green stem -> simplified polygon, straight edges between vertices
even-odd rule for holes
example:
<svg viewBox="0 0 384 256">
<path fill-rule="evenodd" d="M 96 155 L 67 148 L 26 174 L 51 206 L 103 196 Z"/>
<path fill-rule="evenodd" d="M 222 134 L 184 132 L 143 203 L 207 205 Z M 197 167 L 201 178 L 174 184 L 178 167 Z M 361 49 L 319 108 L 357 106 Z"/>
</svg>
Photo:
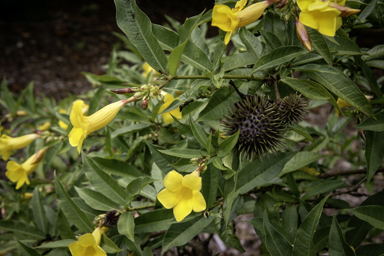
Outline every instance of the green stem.
<svg viewBox="0 0 384 256">
<path fill-rule="evenodd" d="M 155 204 L 151 204 L 151 205 L 142 206 L 136 207 L 131 207 L 126 210 L 130 210 L 130 211 L 143 209 L 150 208 L 155 206 Z"/>
</svg>

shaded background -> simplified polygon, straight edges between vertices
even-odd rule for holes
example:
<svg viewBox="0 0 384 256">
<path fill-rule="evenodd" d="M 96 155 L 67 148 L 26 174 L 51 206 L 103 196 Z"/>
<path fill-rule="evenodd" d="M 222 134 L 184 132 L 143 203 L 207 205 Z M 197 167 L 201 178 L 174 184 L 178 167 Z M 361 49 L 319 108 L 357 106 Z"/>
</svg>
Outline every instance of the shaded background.
<svg viewBox="0 0 384 256">
<path fill-rule="evenodd" d="M 34 81 L 36 95 L 43 94 L 59 99 L 66 97 L 68 93 L 79 94 L 86 92 L 91 86 L 80 72 L 84 71 L 94 73 L 98 75 L 104 74 L 106 70 L 101 67 L 107 63 L 114 44 L 120 41 L 112 32 L 121 32 L 116 23 L 115 14 L 115 6 L 113 0 L 70 0 L 62 1 L 40 0 L 0 0 L 0 78 L 6 77 L 11 91 L 18 93 L 27 86 L 29 82 Z M 149 16 L 153 23 L 162 24 L 168 21 L 164 18 L 165 14 L 183 23 L 186 18 L 199 14 L 204 8 L 208 10 L 213 8 L 214 0 L 193 0 L 171 1 L 149 0 L 137 0 L 139 7 Z M 218 34 L 218 29 L 213 28 L 213 33 Z"/>
</svg>

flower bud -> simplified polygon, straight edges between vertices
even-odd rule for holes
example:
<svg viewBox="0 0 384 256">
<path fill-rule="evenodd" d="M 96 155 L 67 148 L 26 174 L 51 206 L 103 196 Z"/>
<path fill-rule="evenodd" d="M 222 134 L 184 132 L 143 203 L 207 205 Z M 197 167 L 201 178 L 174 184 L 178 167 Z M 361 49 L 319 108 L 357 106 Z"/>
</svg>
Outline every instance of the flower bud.
<svg viewBox="0 0 384 256">
<path fill-rule="evenodd" d="M 136 92 L 133 96 L 137 99 L 141 99 L 143 97 L 144 93 L 142 92 Z"/>
<path fill-rule="evenodd" d="M 306 49 L 310 51 L 312 50 L 311 45 L 311 41 L 308 32 L 303 24 L 298 20 L 296 20 L 296 31 L 297 35 L 300 40 L 302 44 Z"/>
<path fill-rule="evenodd" d="M 158 94 L 157 97 L 157 99 L 159 102 L 163 102 L 164 100 L 164 95 L 160 94 Z"/>
<path fill-rule="evenodd" d="M 131 88 L 129 87 L 121 89 L 111 89 L 110 91 L 115 93 L 118 94 L 126 94 L 131 93 L 133 92 Z"/>
<path fill-rule="evenodd" d="M 331 2 L 328 6 L 336 9 L 341 12 L 340 17 L 348 17 L 355 14 L 359 13 L 362 10 L 357 9 L 353 9 L 348 7 L 339 5 L 335 3 Z"/>
<path fill-rule="evenodd" d="M 147 109 L 148 105 L 148 97 L 143 100 L 142 101 L 142 109 L 145 110 Z"/>
</svg>

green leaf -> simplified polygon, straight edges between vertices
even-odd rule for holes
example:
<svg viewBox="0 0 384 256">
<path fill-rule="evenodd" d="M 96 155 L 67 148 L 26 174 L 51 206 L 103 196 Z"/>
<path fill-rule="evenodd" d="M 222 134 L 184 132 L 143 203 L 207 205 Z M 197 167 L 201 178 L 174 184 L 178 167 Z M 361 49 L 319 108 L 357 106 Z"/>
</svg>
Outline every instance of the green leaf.
<svg viewBox="0 0 384 256">
<path fill-rule="evenodd" d="M 372 71 L 366 63 L 362 60 L 360 60 L 360 66 L 371 87 L 371 89 L 376 95 L 379 98 L 383 96 L 383 93 L 382 93 L 378 84 L 375 76 Z"/>
<path fill-rule="evenodd" d="M 353 81 L 352 81 L 343 73 L 336 68 L 328 66 L 323 65 L 311 64 L 310 64 L 296 68 L 295 70 L 302 71 L 307 75 L 315 80 L 321 84 L 329 90 L 362 112 L 372 117 L 373 115 L 372 109 L 368 101 Z"/>
<path fill-rule="evenodd" d="M 273 49 L 277 48 L 282 47 L 282 44 L 279 38 L 273 33 L 269 31 L 265 30 L 261 30 L 258 32 L 260 32 L 262 36 L 265 41 L 267 47 L 273 50 Z"/>
<path fill-rule="evenodd" d="M 297 66 L 305 64 L 319 60 L 323 58 L 322 56 L 314 52 L 309 52 L 306 54 L 298 57 L 292 62 L 292 66 Z"/>
<path fill-rule="evenodd" d="M 31 112 L 34 113 L 36 112 L 36 101 L 34 91 L 34 84 L 32 80 L 25 89 L 24 89 L 26 93 L 25 94 L 27 106 L 27 110 L 29 111 L 33 111 Z"/>
<path fill-rule="evenodd" d="M 213 221 L 214 217 L 210 216 L 206 219 L 203 215 L 199 217 L 187 222 L 172 224 L 166 233 L 163 240 L 162 249 L 162 255 L 171 248 L 175 246 L 179 246 L 183 245 L 187 243 Z"/>
<path fill-rule="evenodd" d="M 367 164 L 367 181 L 369 182 L 380 166 L 383 161 L 384 153 L 384 132 L 379 132 L 367 131 L 366 134 L 366 145 L 365 156 Z"/>
<path fill-rule="evenodd" d="M 384 253 L 384 244 L 366 244 L 368 245 L 363 245 L 359 246 L 356 250 L 356 255 L 359 256 L 375 256 L 379 255 L 382 256 Z"/>
<path fill-rule="evenodd" d="M 354 214 L 358 218 L 367 222 L 376 228 L 384 230 L 384 206 L 372 205 L 369 205 L 365 206 L 361 206 L 351 209 L 345 209 L 348 211 Z"/>
<path fill-rule="evenodd" d="M 282 226 L 284 230 L 285 230 L 292 240 L 294 240 L 295 237 L 298 229 L 298 215 L 296 207 L 294 205 L 290 205 L 284 210 L 281 216 L 282 220 Z"/>
<path fill-rule="evenodd" d="M 140 53 L 146 62 L 157 71 L 161 71 L 167 74 L 167 59 L 163 51 L 158 42 L 154 36 L 152 32 L 152 25 L 149 19 L 137 6 L 135 0 L 126 1 L 124 0 L 115 0 L 116 10 L 116 17 L 117 23 L 120 29 L 126 34 L 130 41 L 136 48 Z"/>
<path fill-rule="evenodd" d="M 219 170 L 214 167 L 215 166 L 209 165 L 208 165 L 206 171 L 201 175 L 202 179 L 202 188 L 201 192 L 203 195 L 205 199 L 207 206 L 208 209 L 212 207 L 216 201 L 216 197 L 217 193 L 219 178 Z"/>
<path fill-rule="evenodd" d="M 85 232 L 93 232 L 94 227 L 93 226 L 93 225 L 86 215 L 73 201 L 66 191 L 63 185 L 60 180 L 55 173 L 54 175 L 55 181 L 55 187 L 58 200 L 61 208 L 66 217 L 77 227 L 82 231 Z"/>
<path fill-rule="evenodd" d="M 75 239 L 75 236 L 71 228 L 67 218 L 64 214 L 62 210 L 59 210 L 57 216 L 57 228 L 62 239 Z"/>
<path fill-rule="evenodd" d="M 217 233 L 222 241 L 227 245 L 241 252 L 245 252 L 245 251 L 240 242 L 234 231 L 234 228 L 230 225 L 226 226 L 223 219 L 219 218 L 215 218 L 214 220 L 216 233 Z"/>
<path fill-rule="evenodd" d="M 354 127 L 356 128 L 370 131 L 383 132 L 384 130 L 384 112 L 380 112 L 376 114 L 376 119 L 369 117 L 359 124 Z"/>
<path fill-rule="evenodd" d="M 257 160 L 247 165 L 242 169 L 238 173 L 238 177 L 236 190 L 236 194 L 243 194 L 249 191 L 258 186 L 265 185 L 280 173 L 287 162 L 296 155 L 297 152 L 290 153 L 285 153 L 278 155 L 266 156 L 261 160 Z"/>
<path fill-rule="evenodd" d="M 111 137 L 114 138 L 118 136 L 126 134 L 131 133 L 142 131 L 142 130 L 151 126 L 151 124 L 148 124 L 141 123 L 137 124 L 133 124 L 128 126 L 125 126 L 116 130 L 111 133 Z"/>
<path fill-rule="evenodd" d="M 266 236 L 266 246 L 271 256 L 291 256 L 292 246 L 289 242 L 283 235 L 279 233 L 269 221 L 267 211 L 264 211 L 263 220 L 263 225 Z"/>
<path fill-rule="evenodd" d="M 240 96 L 237 93 L 232 87 L 222 87 L 215 92 L 212 96 L 207 105 L 199 114 L 197 121 L 201 122 L 204 121 L 218 120 L 223 118 L 227 113 L 228 115 L 229 110 L 233 105 L 235 103 L 241 100 Z M 247 94 L 248 88 L 247 84 L 243 83 L 238 89 L 243 93 Z"/>
<path fill-rule="evenodd" d="M 75 187 L 76 191 L 79 195 L 85 202 L 87 204 L 91 207 L 97 210 L 104 211 L 108 211 L 114 209 L 114 210 L 118 210 L 120 206 L 120 205 L 114 202 L 102 194 L 96 191 L 87 188 L 83 188 Z"/>
<path fill-rule="evenodd" d="M 8 87 L 7 82 L 5 76 L 1 84 L 1 89 L 0 91 L 2 96 L 1 97 L 2 100 L 4 100 L 5 106 L 8 110 L 13 116 L 16 116 L 16 110 L 17 112 L 16 106 L 16 102 L 13 96 L 9 90 Z"/>
<path fill-rule="evenodd" d="M 17 249 L 19 254 L 17 255 L 22 256 L 41 256 L 41 254 L 37 252 L 37 251 L 22 243 L 19 240 L 15 239 L 16 241 Z"/>
<path fill-rule="evenodd" d="M 336 40 L 338 44 L 328 41 L 328 43 L 329 47 L 334 49 L 338 51 L 333 55 L 345 55 L 349 56 L 358 55 L 363 55 L 358 45 L 349 39 L 340 37 L 335 37 L 335 41 Z"/>
<path fill-rule="evenodd" d="M 293 247 L 292 255 L 299 256 L 315 256 L 316 254 L 313 242 L 313 237 L 321 215 L 323 206 L 328 197 L 326 197 L 311 210 L 301 224 L 296 236 Z"/>
<path fill-rule="evenodd" d="M 288 161 L 285 165 L 279 176 L 281 176 L 287 173 L 295 171 L 303 167 L 308 165 L 313 162 L 319 160 L 323 155 L 317 153 L 306 151 L 301 151 L 303 152 L 299 152 Z"/>
<path fill-rule="evenodd" d="M 101 238 L 101 242 L 100 246 L 105 252 L 109 254 L 110 253 L 116 253 L 122 251 L 113 241 L 104 234 L 102 234 Z"/>
<path fill-rule="evenodd" d="M 167 230 L 169 227 L 175 220 L 172 210 L 164 209 L 158 209 L 143 214 L 138 217 L 134 219 L 135 223 L 135 234 L 147 234 L 152 232 L 156 232 L 164 230 Z"/>
<path fill-rule="evenodd" d="M 377 5 L 378 0 L 372 0 L 364 9 L 360 14 L 359 13 L 358 19 L 355 20 L 354 25 L 358 24 L 360 20 L 361 21 L 364 21 L 375 9 Z"/>
<path fill-rule="evenodd" d="M 289 129 L 290 129 L 300 135 L 304 137 L 309 141 L 313 141 L 313 139 L 311 135 L 309 134 L 305 128 L 297 124 L 291 124 L 293 125 L 289 125 Z"/>
<path fill-rule="evenodd" d="M 89 157 L 85 154 L 82 154 L 83 160 L 83 170 L 90 182 L 95 188 L 99 192 L 114 202 L 121 205 L 125 205 L 126 201 L 126 192 L 119 185 L 116 180 L 111 177 L 111 176 L 100 169 L 96 164 L 93 159 Z"/>
<path fill-rule="evenodd" d="M 205 151 L 195 149 L 181 148 L 171 148 L 173 149 L 163 150 L 157 150 L 161 153 L 172 156 L 183 158 L 200 158 L 204 155 L 208 155 L 209 154 Z"/>
<path fill-rule="evenodd" d="M 201 146 L 202 146 L 207 149 L 207 142 L 208 138 L 202 127 L 196 122 L 193 120 L 191 116 L 190 117 L 190 123 L 191 129 L 194 135 L 194 136 Z"/>
<path fill-rule="evenodd" d="M 167 174 L 168 172 L 173 170 L 174 168 L 169 165 L 177 162 L 180 158 L 168 155 L 161 152 L 160 153 L 161 149 L 165 149 L 162 147 L 156 146 L 147 142 L 146 143 L 146 144 L 149 148 L 154 160 L 156 164 L 164 174 Z"/>
<path fill-rule="evenodd" d="M 332 224 L 329 235 L 329 254 L 333 256 L 355 256 L 355 252 L 354 251 L 346 242 L 343 236 L 343 234 L 340 226 L 338 222 L 337 221 L 336 217 L 334 214 Z"/>
<path fill-rule="evenodd" d="M 222 67 L 222 70 L 227 71 L 232 70 L 238 68 L 245 67 L 248 65 L 250 65 L 255 64 L 257 59 L 255 59 L 247 52 L 243 52 L 241 53 L 235 54 L 225 58 L 225 61 Z"/>
<path fill-rule="evenodd" d="M 22 235 L 32 239 L 41 240 L 45 239 L 46 237 L 45 233 L 38 229 L 34 227 L 18 221 L 4 220 L 0 220 L 0 229 L 3 231 L 8 231 L 13 232 L 16 234 L 22 234 Z"/>
<path fill-rule="evenodd" d="M 326 41 L 325 40 L 322 34 L 320 34 L 317 30 L 307 27 L 307 30 L 311 39 L 311 43 L 313 48 L 320 54 L 329 65 L 332 65 L 332 57 Z"/>
<path fill-rule="evenodd" d="M 256 62 L 261 55 L 263 50 L 261 42 L 259 41 L 257 37 L 256 37 L 248 30 L 244 27 L 242 27 L 241 29 L 240 27 L 239 34 L 240 38 L 243 43 L 247 48 L 247 51 L 252 57 L 255 61 Z"/>
<path fill-rule="evenodd" d="M 370 67 L 380 69 L 384 69 L 384 60 L 369 60 L 371 61 L 367 61 L 366 64 Z"/>
<path fill-rule="evenodd" d="M 218 157 L 222 157 L 227 156 L 236 145 L 237 142 L 239 137 L 240 132 L 240 128 L 236 133 L 228 137 L 223 141 L 219 144 L 219 148 Z"/>
<path fill-rule="evenodd" d="M 134 167 L 134 166 L 122 161 L 114 159 L 108 159 L 96 157 L 92 157 L 93 162 L 98 168 L 111 175 L 114 175 L 122 177 L 140 177 L 144 175 L 146 174 L 144 174 Z"/>
<path fill-rule="evenodd" d="M 120 215 L 119 220 L 117 225 L 118 231 L 120 234 L 124 235 L 130 240 L 133 242 L 134 242 L 134 231 L 135 227 L 134 218 L 135 212 L 133 211 L 127 211 L 129 212 L 124 212 Z"/>
<path fill-rule="evenodd" d="M 37 247 L 38 248 L 44 249 L 47 248 L 68 248 L 68 245 L 74 242 L 76 242 L 76 240 L 72 239 L 62 239 L 64 240 L 60 240 L 43 244 Z"/>
<path fill-rule="evenodd" d="M 340 180 L 325 180 L 327 181 L 323 181 L 317 185 L 313 186 L 312 186 L 308 189 L 308 193 L 303 196 L 302 199 L 302 200 L 306 200 L 311 198 L 317 195 L 324 194 L 322 193 L 327 193 L 340 188 L 348 187 L 348 186 L 344 181 Z"/>
<path fill-rule="evenodd" d="M 296 46 L 283 46 L 273 50 L 269 53 L 265 55 L 264 55 L 257 61 L 256 66 L 257 68 L 252 72 L 255 72 L 266 69 L 274 67 L 285 63 L 301 55 L 303 55 L 308 52 L 304 49 L 304 48 Z"/>
<path fill-rule="evenodd" d="M 130 196 L 130 202 L 133 198 L 133 197 L 140 193 L 143 188 L 148 184 L 154 182 L 152 181 L 156 181 L 150 177 L 146 176 L 142 177 L 137 178 L 129 183 L 127 187 L 127 191 L 129 198 Z"/>
<path fill-rule="evenodd" d="M 36 186 L 33 192 L 33 194 L 30 204 L 31 202 L 33 216 L 37 227 L 45 233 L 47 233 L 47 225 L 48 225 L 44 208 L 42 201 L 42 199 L 39 192 L 39 188 Z"/>
</svg>

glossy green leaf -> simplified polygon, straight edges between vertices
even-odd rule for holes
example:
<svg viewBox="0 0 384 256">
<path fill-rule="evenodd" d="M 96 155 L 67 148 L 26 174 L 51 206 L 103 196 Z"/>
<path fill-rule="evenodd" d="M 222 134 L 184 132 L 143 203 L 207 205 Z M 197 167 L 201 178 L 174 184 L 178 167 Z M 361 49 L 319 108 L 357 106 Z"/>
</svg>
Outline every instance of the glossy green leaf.
<svg viewBox="0 0 384 256">
<path fill-rule="evenodd" d="M 210 216 L 207 218 L 203 216 L 199 217 L 187 222 L 172 224 L 166 233 L 163 240 L 162 249 L 162 255 L 171 248 L 175 246 L 179 246 L 183 245 L 187 243 L 213 221 L 214 217 Z"/>
<path fill-rule="evenodd" d="M 236 190 L 236 194 L 243 194 L 249 191 L 258 186 L 261 186 L 266 184 L 280 173 L 283 169 L 285 165 L 289 160 L 295 156 L 297 152 L 293 152 L 291 153 L 285 153 L 277 155 L 273 155 L 268 157 L 264 157 L 263 160 L 257 160 L 247 165 L 242 169 L 238 173 L 238 178 Z"/>
<path fill-rule="evenodd" d="M 108 174 L 99 168 L 96 164 L 93 159 L 89 157 L 85 154 L 82 154 L 83 160 L 83 170 L 90 182 L 95 188 L 99 192 L 114 202 L 121 205 L 125 205 L 126 201 L 126 193 L 123 188 L 118 185 L 117 181 Z"/>
<path fill-rule="evenodd" d="M 264 211 L 263 220 L 263 225 L 266 236 L 266 246 L 271 256 L 291 256 L 292 246 L 286 238 L 281 234 L 275 228 L 269 221 L 267 211 Z"/>
<path fill-rule="evenodd" d="M 334 214 L 332 224 L 329 235 L 329 243 L 328 241 L 329 247 L 329 253 L 330 255 L 339 256 L 355 256 L 354 248 L 353 250 L 346 242 L 343 236 L 343 234 L 340 226 L 338 222 L 337 221 L 336 217 Z"/>
<path fill-rule="evenodd" d="M 115 0 L 116 10 L 116 17 L 117 23 L 120 29 L 126 34 L 130 41 L 136 48 L 140 53 L 147 63 L 157 71 L 161 71 L 167 74 L 167 59 L 165 55 L 158 42 L 152 33 L 152 26 L 151 22 L 147 16 L 137 7 L 135 0 L 126 1 L 124 0 Z"/>
<path fill-rule="evenodd" d="M 304 55 L 302 55 L 298 57 L 292 62 L 292 66 L 298 66 L 312 62 L 319 60 L 323 58 L 322 56 L 314 52 L 309 52 Z"/>
<path fill-rule="evenodd" d="M 0 229 L 4 231 L 8 231 L 13 232 L 17 234 L 21 234 L 26 237 L 31 239 L 42 240 L 46 238 L 46 234 L 39 229 L 21 222 L 9 220 L 0 220 Z"/>
<path fill-rule="evenodd" d="M 306 151 L 301 151 L 303 152 L 299 152 L 292 157 L 285 165 L 279 176 L 281 176 L 287 173 L 295 171 L 303 167 L 308 165 L 313 162 L 316 161 L 322 157 L 324 156 L 322 155 L 317 153 Z"/>
<path fill-rule="evenodd" d="M 369 117 L 359 124 L 354 127 L 356 128 L 370 131 L 383 132 L 384 130 L 384 112 L 380 112 L 375 115 L 376 117 L 376 119 Z"/>
<path fill-rule="evenodd" d="M 354 82 L 349 79 L 346 75 L 337 69 L 329 66 L 313 64 L 304 65 L 295 69 L 299 71 L 302 71 L 311 78 L 315 80 L 332 92 L 362 112 L 370 116 L 373 116 L 372 108 L 362 92 L 359 89 Z"/>
<path fill-rule="evenodd" d="M 76 191 L 83 200 L 91 207 L 97 210 L 105 211 L 114 210 L 112 209 L 118 210 L 120 206 L 120 205 L 114 202 L 102 194 L 94 190 L 89 189 L 87 188 L 83 188 L 75 187 Z"/>
<path fill-rule="evenodd" d="M 70 196 L 69 196 L 60 180 L 55 173 L 55 187 L 57 195 L 58 200 L 61 208 L 66 217 L 77 227 L 82 231 L 85 232 L 93 232 L 94 227 L 93 226 L 93 225 L 84 212 L 75 204 Z"/>
<path fill-rule="evenodd" d="M 313 29 L 307 27 L 307 30 L 311 39 L 311 44 L 314 49 L 320 54 L 329 65 L 332 65 L 332 57 L 328 46 L 327 43 L 322 34 L 320 34 L 317 30 Z"/>
<path fill-rule="evenodd" d="M 34 219 L 35 222 L 37 227 L 45 233 L 47 233 L 47 226 L 48 224 L 41 196 L 38 187 L 35 187 L 31 201 L 32 211 Z"/>
<path fill-rule="evenodd" d="M 283 46 L 273 50 L 269 53 L 260 57 L 256 64 L 256 69 L 252 72 L 254 72 L 274 67 L 285 63 L 301 55 L 303 55 L 308 52 L 304 49 L 304 48 L 296 46 Z"/>
<path fill-rule="evenodd" d="M 133 211 L 127 211 L 129 212 L 124 212 L 120 215 L 119 220 L 117 225 L 118 231 L 120 234 L 124 235 L 130 240 L 134 242 L 134 231 L 135 227 L 134 218 L 135 212 Z"/>
<path fill-rule="evenodd" d="M 315 256 L 316 254 L 315 248 L 313 242 L 313 237 L 321 215 L 323 206 L 328 197 L 326 197 L 310 211 L 306 217 L 301 224 L 296 236 L 293 247 L 292 255 L 299 256 Z"/>
<path fill-rule="evenodd" d="M 138 217 L 134 219 L 135 223 L 135 234 L 143 234 L 160 231 L 165 230 L 167 230 L 169 227 L 175 220 L 172 209 L 168 210 L 169 209 L 158 209 L 143 214 Z"/>
<path fill-rule="evenodd" d="M 383 229 L 384 231 L 384 206 L 374 205 L 368 205 L 366 206 L 361 206 L 351 209 L 345 209 L 348 211 L 352 213 L 360 219 L 365 221 L 372 225 L 373 226 L 379 229 Z"/>
<path fill-rule="evenodd" d="M 19 256 L 41 256 L 41 254 L 36 251 L 37 250 L 31 248 L 23 243 L 16 239 L 16 242 L 18 253 Z"/>
<path fill-rule="evenodd" d="M 223 157 L 229 154 L 234 147 L 235 147 L 239 137 L 240 131 L 239 129 L 236 133 L 228 137 L 219 144 L 219 148 L 218 157 Z"/>
<path fill-rule="evenodd" d="M 171 148 L 173 149 L 163 150 L 159 150 L 159 152 L 168 155 L 183 158 L 200 158 L 204 155 L 208 155 L 209 154 L 205 151 L 195 149 L 181 148 Z"/>
<path fill-rule="evenodd" d="M 239 33 L 240 38 L 243 43 L 247 48 L 247 52 L 252 56 L 255 61 L 255 63 L 262 54 L 262 52 L 263 48 L 261 43 L 257 37 L 255 37 L 253 33 L 252 33 L 244 27 L 242 28 L 240 28 Z"/>
</svg>

